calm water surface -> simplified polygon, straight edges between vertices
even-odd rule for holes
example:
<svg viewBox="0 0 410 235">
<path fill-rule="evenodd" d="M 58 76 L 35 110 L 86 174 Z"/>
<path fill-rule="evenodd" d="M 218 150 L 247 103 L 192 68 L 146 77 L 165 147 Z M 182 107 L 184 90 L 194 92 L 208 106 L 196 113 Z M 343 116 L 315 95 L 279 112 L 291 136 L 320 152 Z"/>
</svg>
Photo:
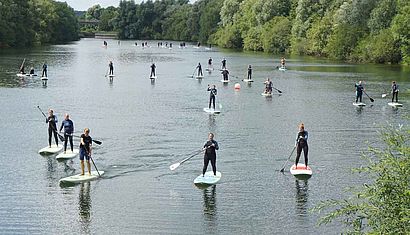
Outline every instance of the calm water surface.
<svg viewBox="0 0 410 235">
<path fill-rule="evenodd" d="M 319 215 L 308 211 L 319 202 L 331 198 L 339 199 L 348 195 L 345 188 L 360 184 L 364 180 L 350 170 L 365 163 L 360 156 L 370 142 L 373 146 L 382 146 L 378 139 L 380 127 L 387 124 L 405 124 L 409 106 L 408 93 L 410 71 L 395 66 L 365 65 L 349 65 L 325 60 L 295 57 L 288 59 L 289 70 L 285 72 L 274 70 L 273 58 L 265 54 L 187 48 L 170 50 L 156 47 L 156 42 L 150 42 L 152 48 L 135 47 L 133 41 L 108 41 L 108 48 L 102 48 L 102 40 L 86 39 L 72 44 L 46 47 L 25 51 L 1 51 L 0 56 L 0 149 L 0 234 L 250 234 L 339 234 L 344 227 L 339 223 L 317 227 Z M 90 128 L 92 137 L 104 142 L 94 150 L 94 159 L 99 169 L 106 172 L 103 179 L 71 187 L 59 187 L 59 179 L 79 172 L 79 159 L 59 163 L 54 156 L 41 156 L 36 152 L 47 145 L 47 127 L 37 105 L 44 109 L 53 108 L 61 121 L 65 112 L 70 113 L 78 134 L 85 126 Z M 196 156 L 171 173 L 168 167 L 201 147 L 210 131 L 215 133 L 220 145 L 217 164 L 223 176 L 220 184 L 202 190 L 193 185 L 193 180 L 202 170 L 202 156 Z M 296 180 L 288 171 L 289 162 L 284 175 L 279 171 L 292 150 L 298 124 L 302 120 L 309 132 L 310 162 L 315 175 L 307 181 Z M 38 79 L 20 79 L 15 75 L 24 57 L 27 69 L 33 66 L 39 71 L 43 61 L 49 64 L 49 82 L 45 88 Z M 400 98 L 405 107 L 393 110 L 380 95 L 389 89 L 391 80 L 398 80 L 401 87 Z M 365 80 L 368 94 L 376 99 L 374 103 L 365 98 L 366 107 L 360 110 L 351 105 L 354 99 L 354 83 L 359 80 Z M 205 72 L 208 57 L 213 57 L 216 69 L 225 56 L 232 76 L 230 85 L 221 85 L 219 71 Z M 216 84 L 218 89 L 217 102 L 222 105 L 222 114 L 214 116 L 204 113 L 202 109 L 207 106 L 209 94 L 206 90 L 208 84 Z M 275 87 L 282 91 L 283 95 L 266 98 L 261 96 L 265 77 L 271 77 Z M 203 65 L 205 77 L 201 82 L 189 77 L 199 61 Z M 253 65 L 255 83 L 248 85 L 240 81 L 245 77 L 248 63 Z M 109 60 L 113 60 L 116 76 L 112 82 L 105 78 Z M 154 83 L 148 79 L 151 62 L 156 62 L 158 78 Z M 233 90 L 235 81 L 242 85 L 240 92 Z"/>
</svg>

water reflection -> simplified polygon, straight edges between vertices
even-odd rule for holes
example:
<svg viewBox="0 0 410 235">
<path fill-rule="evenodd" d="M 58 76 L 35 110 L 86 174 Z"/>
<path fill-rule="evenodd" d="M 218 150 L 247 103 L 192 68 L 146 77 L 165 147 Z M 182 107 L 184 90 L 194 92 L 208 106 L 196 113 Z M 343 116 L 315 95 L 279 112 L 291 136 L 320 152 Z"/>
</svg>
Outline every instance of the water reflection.
<svg viewBox="0 0 410 235">
<path fill-rule="evenodd" d="M 151 81 L 151 85 L 154 86 L 155 84 L 155 79 L 150 79 Z"/>
<path fill-rule="evenodd" d="M 298 216 L 305 217 L 307 216 L 307 211 L 308 191 L 308 180 L 300 180 L 296 179 L 295 181 L 296 189 L 296 211 Z"/>
<path fill-rule="evenodd" d="M 91 234 L 90 230 L 91 214 L 91 207 L 90 186 L 90 182 L 85 182 L 87 183 L 83 183 L 80 185 L 79 198 L 79 220 L 81 228 L 82 234 Z"/>
<path fill-rule="evenodd" d="M 211 185 L 213 186 L 203 189 L 203 206 L 204 216 L 207 221 L 212 222 L 208 224 L 212 229 L 215 225 L 217 209 L 216 204 L 216 185 Z"/>
<path fill-rule="evenodd" d="M 215 123 L 216 119 L 215 115 L 209 115 L 208 123 L 209 125 L 209 131 L 211 132 L 215 132 L 216 122 Z"/>
</svg>

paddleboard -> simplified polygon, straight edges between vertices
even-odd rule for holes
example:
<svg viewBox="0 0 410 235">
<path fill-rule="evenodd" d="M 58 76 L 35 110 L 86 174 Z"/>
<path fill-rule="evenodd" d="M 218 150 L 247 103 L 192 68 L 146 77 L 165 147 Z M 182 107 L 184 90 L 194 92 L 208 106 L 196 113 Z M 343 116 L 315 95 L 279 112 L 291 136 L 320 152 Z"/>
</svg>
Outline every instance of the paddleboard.
<svg viewBox="0 0 410 235">
<path fill-rule="evenodd" d="M 216 173 L 216 177 L 213 172 L 214 171 L 207 171 L 204 176 L 202 174 L 195 178 L 194 180 L 194 184 L 199 185 L 203 184 L 206 185 L 211 185 L 215 184 L 219 182 L 221 178 L 221 172 L 217 171 Z"/>
<path fill-rule="evenodd" d="M 94 180 L 100 177 L 97 172 L 98 171 L 91 171 L 91 175 L 87 174 L 89 173 L 87 172 L 83 175 L 81 175 L 79 174 L 63 178 L 59 180 L 59 183 L 71 183 L 75 184 L 85 182 Z M 100 175 L 102 176 L 104 173 L 104 171 L 99 171 Z"/>
<path fill-rule="evenodd" d="M 158 77 L 156 76 L 151 76 L 150 79 L 156 79 Z"/>
<path fill-rule="evenodd" d="M 113 74 L 109 75 L 107 76 L 109 77 L 115 77 L 115 75 L 111 75 Z"/>
<path fill-rule="evenodd" d="M 214 70 L 213 68 L 209 69 L 208 67 L 207 69 L 204 69 L 209 72 L 210 72 Z"/>
<path fill-rule="evenodd" d="M 309 165 L 306 169 L 306 167 L 305 164 L 301 163 L 298 163 L 297 168 L 297 170 L 294 163 L 290 169 L 290 173 L 293 175 L 298 178 L 310 178 L 312 175 L 312 171 Z"/>
<path fill-rule="evenodd" d="M 33 77 L 38 75 L 36 74 L 25 74 L 17 73 L 19 74 L 15 74 L 19 77 Z"/>
<path fill-rule="evenodd" d="M 282 71 L 286 71 L 287 70 L 286 67 L 279 67 L 279 69 L 277 70 Z"/>
<path fill-rule="evenodd" d="M 262 96 L 268 97 L 272 97 L 272 93 L 261 93 Z"/>
<path fill-rule="evenodd" d="M 229 83 L 231 81 L 229 80 L 221 80 L 222 83 Z"/>
<path fill-rule="evenodd" d="M 61 151 L 63 148 L 63 146 L 61 145 L 57 146 L 55 145 L 51 145 L 51 149 L 49 146 L 43 148 L 38 151 L 39 154 L 54 154 Z"/>
<path fill-rule="evenodd" d="M 220 110 L 211 108 L 212 109 L 206 108 L 203 109 L 203 110 L 208 113 L 217 114 L 219 114 L 221 111 Z"/>
<path fill-rule="evenodd" d="M 193 46 L 194 49 L 199 49 L 201 47 L 196 46 Z"/>
<path fill-rule="evenodd" d="M 403 105 L 403 104 L 395 102 L 389 102 L 388 105 L 394 107 L 402 107 Z"/>
<path fill-rule="evenodd" d="M 367 105 L 365 103 L 359 102 L 358 103 L 354 102 L 353 105 L 357 107 L 363 107 Z"/>
<path fill-rule="evenodd" d="M 196 79 L 203 79 L 205 77 L 203 76 L 196 76 Z"/>
<path fill-rule="evenodd" d="M 250 79 L 243 79 L 244 82 L 254 82 L 254 80 Z"/>
<path fill-rule="evenodd" d="M 48 80 L 48 77 L 41 77 L 41 80 L 46 81 Z"/>
<path fill-rule="evenodd" d="M 58 160 L 62 160 L 75 158 L 79 153 L 79 150 L 78 149 L 74 149 L 72 153 L 71 150 L 67 150 L 66 153 L 63 152 L 57 155 L 56 158 Z"/>
</svg>

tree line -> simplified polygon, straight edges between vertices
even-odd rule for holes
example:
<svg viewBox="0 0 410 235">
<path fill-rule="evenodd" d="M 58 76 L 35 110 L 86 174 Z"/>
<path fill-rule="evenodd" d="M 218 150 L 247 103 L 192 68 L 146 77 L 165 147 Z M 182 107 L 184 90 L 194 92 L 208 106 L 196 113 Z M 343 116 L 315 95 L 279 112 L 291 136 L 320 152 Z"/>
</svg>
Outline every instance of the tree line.
<svg viewBox="0 0 410 235">
<path fill-rule="evenodd" d="M 79 29 L 77 19 L 72 8 L 68 6 L 66 2 L 58 2 L 51 0 L 0 0 L 0 47 L 28 47 L 38 45 L 62 43 L 78 39 L 78 31 Z"/>
</svg>

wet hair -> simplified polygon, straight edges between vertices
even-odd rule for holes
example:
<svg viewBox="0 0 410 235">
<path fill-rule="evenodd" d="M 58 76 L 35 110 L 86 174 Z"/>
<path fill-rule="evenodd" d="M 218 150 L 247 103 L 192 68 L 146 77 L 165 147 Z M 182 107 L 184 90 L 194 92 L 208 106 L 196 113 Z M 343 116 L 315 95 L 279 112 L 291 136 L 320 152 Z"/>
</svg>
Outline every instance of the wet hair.
<svg viewBox="0 0 410 235">
<path fill-rule="evenodd" d="M 300 123 L 299 126 L 299 128 L 304 130 L 304 123 Z"/>
</svg>

